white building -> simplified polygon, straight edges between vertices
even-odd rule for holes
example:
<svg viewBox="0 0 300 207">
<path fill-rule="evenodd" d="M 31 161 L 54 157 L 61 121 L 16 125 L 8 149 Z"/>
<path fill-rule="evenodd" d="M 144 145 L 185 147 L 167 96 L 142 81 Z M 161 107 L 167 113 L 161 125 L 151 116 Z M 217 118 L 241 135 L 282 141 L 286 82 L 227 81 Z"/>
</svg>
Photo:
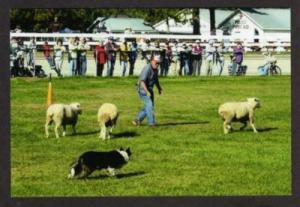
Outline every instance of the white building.
<svg viewBox="0 0 300 207">
<path fill-rule="evenodd" d="M 175 22 L 175 20 L 170 18 L 169 21 L 169 30 L 167 25 L 166 20 L 161 21 L 157 23 L 153 26 L 156 30 L 162 33 L 183 34 L 193 34 L 192 18 L 191 9 L 190 12 L 182 12 L 178 14 L 181 20 L 185 20 L 185 23 L 181 23 Z M 200 33 L 203 35 L 209 35 L 210 33 L 209 9 L 200 9 Z M 215 16 L 216 25 L 217 25 L 223 21 L 224 19 L 232 14 L 232 11 L 228 10 L 224 10 L 216 9 L 215 13 L 216 17 Z"/>
<path fill-rule="evenodd" d="M 291 28 L 290 21 L 291 17 L 290 13 L 290 9 L 280 8 L 262 8 L 256 9 L 248 9 L 238 10 L 234 12 L 228 17 L 223 20 L 216 28 L 223 30 L 223 36 L 230 35 L 237 39 L 241 40 L 245 42 L 255 43 L 259 43 L 261 47 L 273 42 L 280 43 L 290 43 L 291 39 Z"/>
<path fill-rule="evenodd" d="M 291 20 L 290 9 L 286 8 L 245 8 L 236 10 L 226 9 L 215 9 L 215 14 L 216 36 L 217 40 L 222 39 L 231 42 L 236 40 L 240 40 L 246 43 L 255 44 L 260 47 L 269 46 L 274 44 L 274 47 L 286 46 L 290 46 L 291 36 Z M 191 11 L 189 14 L 184 14 L 188 12 L 183 12 L 178 14 L 180 18 L 186 20 L 186 23 L 177 23 L 172 19 L 169 20 L 169 30 L 165 20 L 154 25 L 154 28 L 161 33 L 182 34 L 193 34 L 192 17 Z M 200 29 L 201 35 L 205 38 L 210 36 L 210 26 L 209 9 L 200 9 Z"/>
</svg>

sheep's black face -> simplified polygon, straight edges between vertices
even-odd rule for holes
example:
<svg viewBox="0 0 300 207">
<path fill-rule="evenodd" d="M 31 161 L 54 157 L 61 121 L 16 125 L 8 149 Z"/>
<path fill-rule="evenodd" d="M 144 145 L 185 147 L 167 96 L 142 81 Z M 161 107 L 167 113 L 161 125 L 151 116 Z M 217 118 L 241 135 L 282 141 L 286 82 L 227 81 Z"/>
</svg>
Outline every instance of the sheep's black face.
<svg viewBox="0 0 300 207">
<path fill-rule="evenodd" d="M 78 114 L 82 114 L 82 109 L 80 108 L 77 109 L 78 113 Z"/>
<path fill-rule="evenodd" d="M 248 98 L 247 101 L 255 108 L 260 108 L 261 107 L 260 100 L 257 98 Z"/>
<path fill-rule="evenodd" d="M 255 106 L 256 108 L 260 108 L 261 107 L 260 100 L 256 98 L 254 100 L 256 104 Z"/>
<path fill-rule="evenodd" d="M 72 109 L 78 113 L 79 114 L 83 113 L 82 112 L 82 110 L 79 103 L 72 103 L 71 105 Z"/>
</svg>

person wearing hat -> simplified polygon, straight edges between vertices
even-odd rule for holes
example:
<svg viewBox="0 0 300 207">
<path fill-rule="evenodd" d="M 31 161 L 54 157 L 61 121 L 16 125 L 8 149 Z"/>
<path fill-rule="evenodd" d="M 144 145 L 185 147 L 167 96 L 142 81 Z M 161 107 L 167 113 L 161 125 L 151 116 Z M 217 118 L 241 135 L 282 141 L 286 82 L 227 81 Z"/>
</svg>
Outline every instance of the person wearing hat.
<svg viewBox="0 0 300 207">
<path fill-rule="evenodd" d="M 143 68 L 138 80 L 137 87 L 138 92 L 139 96 L 143 102 L 144 104 L 143 108 L 141 110 L 137 115 L 135 119 L 131 122 L 136 126 L 139 126 L 143 120 L 147 117 L 149 127 L 150 126 L 151 127 L 155 126 L 154 107 L 154 95 L 153 88 L 155 84 L 158 89 L 158 91 L 160 95 L 162 94 L 163 90 L 161 86 L 160 85 L 158 77 L 158 67 L 161 62 L 160 57 L 160 56 L 156 55 L 152 56 L 149 64 L 148 64 Z"/>
<path fill-rule="evenodd" d="M 182 46 L 182 48 L 180 52 L 180 66 L 179 75 L 182 75 L 182 68 L 184 71 L 184 75 L 189 75 L 190 73 L 190 61 L 191 51 L 186 43 L 183 43 Z"/>
<path fill-rule="evenodd" d="M 118 48 L 114 42 L 112 37 L 111 35 L 108 39 L 108 40 L 105 45 L 105 48 L 107 60 L 107 76 L 111 76 L 112 78 L 114 69 L 116 58 L 116 53 L 118 49 Z"/>
</svg>

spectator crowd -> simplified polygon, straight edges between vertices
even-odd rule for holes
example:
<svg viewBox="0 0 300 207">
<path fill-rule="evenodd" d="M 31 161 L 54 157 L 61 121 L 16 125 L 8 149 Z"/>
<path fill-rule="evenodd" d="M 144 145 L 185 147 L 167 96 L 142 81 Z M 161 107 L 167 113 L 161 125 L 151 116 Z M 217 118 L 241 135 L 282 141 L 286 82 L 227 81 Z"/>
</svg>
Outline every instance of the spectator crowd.
<svg viewBox="0 0 300 207">
<path fill-rule="evenodd" d="M 159 67 L 159 76 L 166 76 L 170 75 L 181 76 L 197 76 L 204 75 L 208 76 L 217 75 L 221 76 L 224 71 L 224 54 L 228 52 L 223 42 L 218 43 L 212 39 L 205 48 L 199 39 L 193 42 L 180 42 L 176 40 L 161 42 L 157 41 L 153 42 L 147 39 L 141 39 L 138 41 L 134 38 L 121 39 L 117 41 L 112 37 L 99 40 L 96 45 L 92 45 L 86 38 L 70 37 L 67 43 L 62 39 L 58 38 L 54 45 L 49 45 L 46 40 L 41 48 L 50 68 L 56 72 L 58 76 L 68 75 L 75 76 L 81 75 L 82 76 L 86 75 L 87 69 L 89 67 L 87 59 L 88 54 L 92 51 L 92 57 L 95 61 L 95 72 L 96 76 L 114 76 L 115 66 L 120 65 L 119 69 L 122 76 L 133 75 L 136 67 L 136 62 L 139 57 L 145 64 L 150 62 L 152 56 L 159 56 L 161 60 Z M 12 77 L 19 76 L 23 76 L 25 71 L 29 71 L 36 72 L 35 62 L 37 47 L 35 38 L 31 38 L 25 46 L 23 39 L 11 38 L 10 51 L 11 73 Z M 229 68 L 229 75 L 240 75 L 238 72 L 243 61 L 244 49 L 241 42 L 237 42 L 236 46 L 233 50 L 231 61 Z M 68 62 L 68 68 L 63 68 L 63 62 L 65 58 Z M 102 73 L 106 67 L 106 74 Z M 118 60 L 120 64 L 115 64 Z"/>
</svg>

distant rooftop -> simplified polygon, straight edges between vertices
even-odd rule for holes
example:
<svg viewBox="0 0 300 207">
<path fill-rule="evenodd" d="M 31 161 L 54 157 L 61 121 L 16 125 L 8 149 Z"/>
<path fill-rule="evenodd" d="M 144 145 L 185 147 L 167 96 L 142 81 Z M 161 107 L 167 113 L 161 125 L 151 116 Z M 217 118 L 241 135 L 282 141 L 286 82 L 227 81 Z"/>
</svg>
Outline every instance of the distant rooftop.
<svg viewBox="0 0 300 207">
<path fill-rule="evenodd" d="M 225 15 L 223 20 L 219 24 L 216 22 L 217 27 L 220 27 L 239 12 L 241 12 L 246 16 L 249 18 L 256 24 L 264 30 L 285 30 L 289 31 L 291 28 L 291 20 L 290 9 L 286 8 L 253 8 L 251 9 L 240 9 L 225 18 Z"/>
<path fill-rule="evenodd" d="M 139 18 L 132 18 L 125 17 L 121 18 L 109 18 L 105 20 L 104 20 L 106 28 L 112 32 L 124 32 L 124 30 L 130 28 L 135 32 L 136 32 L 155 33 L 156 31 L 150 26 L 146 24 L 145 24 L 144 20 Z"/>
<path fill-rule="evenodd" d="M 290 9 L 286 8 L 261 8 L 257 9 L 254 9 L 259 13 L 255 13 L 247 11 L 241 11 L 250 17 L 259 25 L 265 30 L 274 30 L 272 29 L 279 30 L 277 29 L 284 30 L 290 30 L 291 28 L 291 18 Z"/>
</svg>

